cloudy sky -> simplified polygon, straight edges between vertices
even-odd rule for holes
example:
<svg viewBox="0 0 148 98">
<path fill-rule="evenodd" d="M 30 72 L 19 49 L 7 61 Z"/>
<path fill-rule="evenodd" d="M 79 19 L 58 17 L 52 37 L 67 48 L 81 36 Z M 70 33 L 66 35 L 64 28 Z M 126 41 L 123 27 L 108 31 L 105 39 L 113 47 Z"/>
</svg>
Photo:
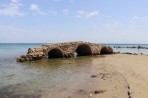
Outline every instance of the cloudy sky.
<svg viewBox="0 0 148 98">
<path fill-rule="evenodd" d="M 0 43 L 48 43 L 55 42 L 76 41 L 87 41 L 101 43 L 148 43 L 148 0 L 0 0 Z"/>
</svg>

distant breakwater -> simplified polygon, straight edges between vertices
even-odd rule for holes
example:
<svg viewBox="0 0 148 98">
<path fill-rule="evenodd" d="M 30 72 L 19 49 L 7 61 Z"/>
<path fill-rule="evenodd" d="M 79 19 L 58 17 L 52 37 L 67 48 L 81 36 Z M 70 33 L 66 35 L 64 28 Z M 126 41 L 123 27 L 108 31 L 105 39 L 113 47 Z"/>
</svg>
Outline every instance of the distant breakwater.
<svg viewBox="0 0 148 98">
<path fill-rule="evenodd" d="M 140 54 L 128 52 L 123 52 L 117 51 L 119 52 L 113 52 L 113 54 L 123 54 L 136 55 L 145 55 L 147 54 L 140 53 Z M 148 54 L 147 55 L 148 57 Z"/>
<path fill-rule="evenodd" d="M 140 46 L 114 46 L 114 48 L 127 48 L 140 49 L 148 49 L 148 47 Z"/>
</svg>

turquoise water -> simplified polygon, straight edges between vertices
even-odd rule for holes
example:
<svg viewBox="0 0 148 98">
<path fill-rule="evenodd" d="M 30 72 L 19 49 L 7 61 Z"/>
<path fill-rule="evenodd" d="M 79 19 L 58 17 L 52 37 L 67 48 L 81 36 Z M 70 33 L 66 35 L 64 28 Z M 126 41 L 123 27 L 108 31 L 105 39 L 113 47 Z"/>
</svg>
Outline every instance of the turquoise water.
<svg viewBox="0 0 148 98">
<path fill-rule="evenodd" d="M 91 63 L 94 58 L 97 58 L 95 57 L 81 57 L 68 59 L 55 59 L 41 60 L 33 62 L 25 63 L 17 63 L 16 61 L 16 57 L 27 53 L 28 48 L 32 47 L 36 47 L 41 45 L 43 44 L 0 44 L 0 98 L 8 97 L 13 98 L 21 98 L 19 97 L 26 98 L 38 98 L 46 93 L 48 93 L 55 88 L 60 87 L 60 86 L 71 78 L 76 79 L 76 77 L 84 77 L 91 73 L 93 70 L 92 66 L 91 68 Z M 128 52 L 141 53 L 148 54 L 148 50 L 144 49 L 139 49 L 141 50 L 135 49 L 114 49 L 114 51 Z M 143 46 L 148 47 L 148 45 L 140 44 L 133 44 L 107 44 L 113 47 L 116 46 Z"/>
</svg>

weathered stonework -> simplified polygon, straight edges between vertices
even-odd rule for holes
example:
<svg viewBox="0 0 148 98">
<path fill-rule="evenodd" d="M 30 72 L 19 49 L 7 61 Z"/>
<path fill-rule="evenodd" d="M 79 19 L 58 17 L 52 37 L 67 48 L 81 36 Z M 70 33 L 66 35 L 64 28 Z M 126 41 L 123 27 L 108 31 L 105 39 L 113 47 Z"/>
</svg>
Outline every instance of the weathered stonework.
<svg viewBox="0 0 148 98">
<path fill-rule="evenodd" d="M 86 42 L 80 41 L 76 42 L 69 42 L 63 43 L 51 44 L 43 45 L 39 47 L 35 48 L 30 48 L 28 49 L 28 53 L 25 55 L 20 56 L 15 59 L 19 62 L 30 61 L 42 59 L 49 58 L 69 58 L 74 56 L 74 53 L 77 53 L 77 56 L 94 55 L 105 54 L 109 54 L 113 53 L 113 49 L 111 47 L 103 45 L 101 45 L 93 43 Z"/>
</svg>

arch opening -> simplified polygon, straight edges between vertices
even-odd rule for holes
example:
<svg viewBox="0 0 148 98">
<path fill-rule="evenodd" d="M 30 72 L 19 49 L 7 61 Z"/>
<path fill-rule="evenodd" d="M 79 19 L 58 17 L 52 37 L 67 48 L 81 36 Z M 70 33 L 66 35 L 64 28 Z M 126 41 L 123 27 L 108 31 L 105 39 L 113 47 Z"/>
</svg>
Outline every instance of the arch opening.
<svg viewBox="0 0 148 98">
<path fill-rule="evenodd" d="M 48 59 L 53 58 L 63 58 L 63 54 L 61 50 L 57 49 L 53 49 L 49 51 L 48 54 Z"/>
<path fill-rule="evenodd" d="M 108 54 L 108 50 L 107 47 L 103 47 L 100 52 L 100 54 Z"/>
<path fill-rule="evenodd" d="M 92 55 L 92 52 L 89 46 L 84 44 L 79 46 L 78 46 L 76 50 L 77 56 L 81 56 Z"/>
<path fill-rule="evenodd" d="M 108 46 L 104 47 L 103 47 L 100 52 L 100 54 L 112 54 L 113 53 L 113 49 L 110 47 L 106 47 Z"/>
</svg>

